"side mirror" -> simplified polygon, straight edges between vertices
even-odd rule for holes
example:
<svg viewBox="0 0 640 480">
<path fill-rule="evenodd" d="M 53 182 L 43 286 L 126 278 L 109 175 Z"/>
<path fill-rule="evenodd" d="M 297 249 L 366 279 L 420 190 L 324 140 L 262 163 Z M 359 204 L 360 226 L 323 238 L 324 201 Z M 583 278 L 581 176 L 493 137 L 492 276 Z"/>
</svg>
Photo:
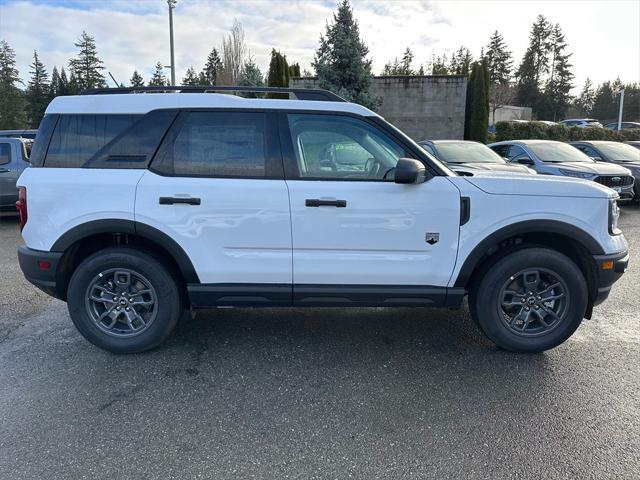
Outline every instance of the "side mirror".
<svg viewBox="0 0 640 480">
<path fill-rule="evenodd" d="M 426 170 L 424 164 L 418 160 L 406 158 L 400 158 L 396 165 L 394 175 L 394 182 L 400 184 L 414 184 L 423 183 L 426 178 Z"/>
<path fill-rule="evenodd" d="M 590 158 L 593 160 L 597 162 L 601 162 L 602 160 L 602 158 L 598 156 L 591 156 Z"/>
<path fill-rule="evenodd" d="M 517 163 L 524 165 L 534 165 L 534 163 L 531 159 L 527 158 L 522 158 L 517 160 Z"/>
</svg>

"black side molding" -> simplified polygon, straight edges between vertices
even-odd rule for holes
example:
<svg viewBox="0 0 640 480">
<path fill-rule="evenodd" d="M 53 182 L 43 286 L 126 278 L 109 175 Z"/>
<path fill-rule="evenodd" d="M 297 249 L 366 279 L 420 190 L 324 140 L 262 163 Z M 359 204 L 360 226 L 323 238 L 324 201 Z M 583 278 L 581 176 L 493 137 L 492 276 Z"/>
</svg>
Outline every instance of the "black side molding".
<svg viewBox="0 0 640 480">
<path fill-rule="evenodd" d="M 464 225 L 468 222 L 470 218 L 471 208 L 471 199 L 468 197 L 460 197 L 460 226 Z"/>
</svg>

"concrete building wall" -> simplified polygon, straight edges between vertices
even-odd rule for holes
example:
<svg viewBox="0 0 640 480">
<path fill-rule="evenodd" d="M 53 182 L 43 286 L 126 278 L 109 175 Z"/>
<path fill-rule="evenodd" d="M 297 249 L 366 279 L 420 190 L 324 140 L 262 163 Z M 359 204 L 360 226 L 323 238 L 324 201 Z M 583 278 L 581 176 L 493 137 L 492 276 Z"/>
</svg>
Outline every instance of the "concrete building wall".
<svg viewBox="0 0 640 480">
<path fill-rule="evenodd" d="M 377 112 L 416 141 L 426 139 L 462 139 L 464 132 L 464 118 L 467 82 L 467 76 L 406 76 L 374 77 L 371 90 L 374 95 L 382 98 L 382 104 Z M 290 87 L 317 87 L 317 81 L 313 79 L 290 79 Z"/>
</svg>

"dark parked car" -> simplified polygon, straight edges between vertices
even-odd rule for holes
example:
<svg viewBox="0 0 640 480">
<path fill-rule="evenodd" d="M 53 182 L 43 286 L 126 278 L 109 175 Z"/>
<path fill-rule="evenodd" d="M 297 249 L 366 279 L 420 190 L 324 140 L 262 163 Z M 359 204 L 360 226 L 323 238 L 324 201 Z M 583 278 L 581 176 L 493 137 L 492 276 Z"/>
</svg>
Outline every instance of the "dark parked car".
<svg viewBox="0 0 640 480">
<path fill-rule="evenodd" d="M 31 140 L 35 139 L 37 133 L 37 129 L 28 129 L 26 130 L 0 130 L 0 138 L 20 138 L 31 139 Z"/>
<path fill-rule="evenodd" d="M 575 147 L 596 161 L 601 162 L 607 162 L 619 164 L 631 171 L 635 179 L 635 201 L 640 202 L 640 149 L 634 147 L 620 142 L 602 141 L 581 141 L 570 143 Z"/>
<path fill-rule="evenodd" d="M 523 164 L 536 170 L 538 174 L 563 176 L 595 181 L 618 192 L 621 201 L 631 201 L 634 197 L 634 178 L 628 169 L 620 165 L 611 163 L 597 162 L 575 148 L 563 142 L 544 140 L 517 140 L 494 143 L 488 146 L 503 157 L 508 158 L 510 162 Z"/>
<path fill-rule="evenodd" d="M 506 173 L 523 174 L 534 174 L 535 171 L 523 165 L 511 164 L 507 162 L 485 145 L 477 142 L 458 140 L 424 140 L 418 142 L 426 151 L 434 156 L 458 174 L 470 176 L 480 172 L 487 171 Z"/>
</svg>

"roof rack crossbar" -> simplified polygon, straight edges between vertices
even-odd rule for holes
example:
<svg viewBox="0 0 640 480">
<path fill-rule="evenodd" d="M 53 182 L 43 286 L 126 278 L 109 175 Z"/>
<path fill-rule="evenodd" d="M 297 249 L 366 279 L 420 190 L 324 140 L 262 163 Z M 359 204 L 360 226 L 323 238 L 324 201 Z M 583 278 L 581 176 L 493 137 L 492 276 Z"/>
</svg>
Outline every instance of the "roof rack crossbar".
<svg viewBox="0 0 640 480">
<path fill-rule="evenodd" d="M 261 93 L 282 93 L 286 94 L 293 93 L 298 100 L 328 101 L 339 102 L 346 102 L 346 100 L 334 93 L 327 90 L 310 88 L 261 87 L 245 86 L 151 86 L 149 87 L 128 87 L 110 88 L 88 89 L 80 92 L 80 95 L 93 95 L 116 94 L 155 92 L 174 93 L 242 92 Z"/>
</svg>

